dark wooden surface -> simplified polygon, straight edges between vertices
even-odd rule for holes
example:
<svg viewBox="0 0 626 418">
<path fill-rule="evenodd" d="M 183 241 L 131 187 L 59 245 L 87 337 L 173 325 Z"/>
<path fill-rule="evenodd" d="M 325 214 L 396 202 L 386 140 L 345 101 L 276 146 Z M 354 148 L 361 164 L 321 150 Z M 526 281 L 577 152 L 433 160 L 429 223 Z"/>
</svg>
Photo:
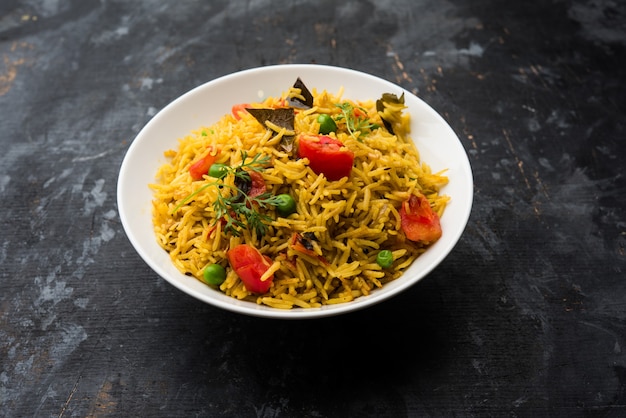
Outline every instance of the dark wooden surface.
<svg viewBox="0 0 626 418">
<path fill-rule="evenodd" d="M 136 416 L 379 417 L 626 416 L 626 70 L 626 3 L 612 0 L 556 0 L 516 2 L 491 0 L 319 1 L 101 1 L 3 0 L 0 4 L 0 372 L 0 416 Z M 259 319 L 221 311 L 189 297 L 156 276 L 140 259 L 124 235 L 117 211 L 116 185 L 119 166 L 132 139 L 149 119 L 175 97 L 206 81 L 242 69 L 280 63 L 317 63 L 349 67 L 383 77 L 416 93 L 443 115 L 459 136 L 470 157 L 475 177 L 475 202 L 467 230 L 450 256 L 422 282 L 390 301 L 350 315 L 300 322 Z"/>
</svg>

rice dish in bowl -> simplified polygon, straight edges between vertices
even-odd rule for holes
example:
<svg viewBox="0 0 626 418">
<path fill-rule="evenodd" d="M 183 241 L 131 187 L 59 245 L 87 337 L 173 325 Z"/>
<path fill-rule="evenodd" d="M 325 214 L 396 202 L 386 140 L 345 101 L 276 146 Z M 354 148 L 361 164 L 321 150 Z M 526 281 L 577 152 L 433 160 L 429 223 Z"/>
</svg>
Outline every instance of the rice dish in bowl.
<svg viewBox="0 0 626 418">
<path fill-rule="evenodd" d="M 140 255 L 158 274 L 186 293 L 219 307 L 246 314 L 282 318 L 320 317 L 338 314 L 377 303 L 411 286 L 439 264 L 458 241 L 469 217 L 472 200 L 472 176 L 464 149 L 449 126 L 427 104 L 392 83 L 353 70 L 313 65 L 284 65 L 244 71 L 209 82 L 180 97 L 157 114 L 136 137 L 121 166 L 118 192 L 120 214 L 127 236 Z M 411 227 L 411 215 L 421 206 L 429 210 L 439 229 L 439 234 Z M 287 213 L 279 197 L 289 198 Z M 384 252 L 388 260 L 378 260 Z"/>
</svg>

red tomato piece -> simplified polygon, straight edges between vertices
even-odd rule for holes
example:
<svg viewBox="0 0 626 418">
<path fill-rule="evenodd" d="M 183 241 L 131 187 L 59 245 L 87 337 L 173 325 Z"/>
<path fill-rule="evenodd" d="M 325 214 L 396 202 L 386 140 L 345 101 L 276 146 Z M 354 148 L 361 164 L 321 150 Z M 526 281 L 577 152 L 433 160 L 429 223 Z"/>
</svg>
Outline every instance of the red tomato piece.
<svg viewBox="0 0 626 418">
<path fill-rule="evenodd" d="M 251 183 L 251 187 L 249 192 L 247 193 L 250 198 L 255 197 L 262 194 L 266 192 L 266 185 L 264 180 L 261 174 L 255 171 L 249 171 L 248 174 L 250 175 Z"/>
<path fill-rule="evenodd" d="M 353 108 L 353 112 L 352 112 L 355 118 L 359 119 L 363 119 L 368 117 L 367 113 L 360 109 L 361 108 Z"/>
<path fill-rule="evenodd" d="M 309 240 L 298 233 L 294 232 L 291 238 L 290 242 L 290 246 L 293 250 L 312 257 L 319 259 L 324 265 L 329 265 L 328 261 L 322 256 L 317 254 L 314 250 Z"/>
<path fill-rule="evenodd" d="M 231 110 L 233 115 L 237 120 L 241 120 L 240 112 L 246 112 L 246 108 L 251 106 L 247 103 L 243 103 L 239 104 L 233 105 Z"/>
<path fill-rule="evenodd" d="M 257 249 L 250 245 L 246 244 L 240 244 L 228 251 L 227 255 L 230 265 L 242 281 L 248 291 L 260 294 L 266 293 L 269 289 L 273 280 L 273 274 L 266 281 L 261 281 L 261 277 L 268 270 L 272 263 L 270 258 L 260 253 Z"/>
<path fill-rule="evenodd" d="M 412 195 L 408 200 L 403 203 L 400 209 L 401 225 L 402 229 L 409 240 L 424 243 L 430 243 L 436 241 L 441 237 L 442 233 L 439 216 L 433 211 L 426 197 L 422 195 Z"/>
<path fill-rule="evenodd" d="M 335 181 L 350 175 L 354 160 L 354 153 L 344 146 L 342 142 L 336 139 L 323 135 L 319 136 L 302 134 L 299 138 L 298 151 L 299 158 L 308 158 L 311 169 L 317 174 L 324 174 L 328 180 Z"/>
<path fill-rule="evenodd" d="M 314 251 L 312 246 L 308 242 L 308 241 L 303 238 L 301 234 L 294 232 L 291 238 L 290 245 L 294 250 L 313 257 L 317 257 L 317 253 Z"/>
<path fill-rule="evenodd" d="M 207 154 L 191 165 L 189 169 L 189 172 L 193 180 L 198 180 L 202 179 L 203 175 L 207 174 L 211 166 L 215 161 L 217 157 L 217 153 L 213 154 L 213 150 L 212 147 L 208 147 L 208 151 Z"/>
</svg>

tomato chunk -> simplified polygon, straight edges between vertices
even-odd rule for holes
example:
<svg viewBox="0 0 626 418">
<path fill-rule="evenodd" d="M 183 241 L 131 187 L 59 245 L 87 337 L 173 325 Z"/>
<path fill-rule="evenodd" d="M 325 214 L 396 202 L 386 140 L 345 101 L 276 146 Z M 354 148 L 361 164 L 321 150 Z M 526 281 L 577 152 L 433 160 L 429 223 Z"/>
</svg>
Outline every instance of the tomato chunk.
<svg viewBox="0 0 626 418">
<path fill-rule="evenodd" d="M 329 262 L 323 256 L 319 255 L 314 251 L 313 246 L 310 239 L 301 235 L 300 233 L 294 232 L 290 240 L 290 246 L 293 250 L 306 255 L 316 258 L 326 265 L 329 265 Z"/>
<path fill-rule="evenodd" d="M 314 135 L 301 134 L 299 137 L 298 154 L 298 158 L 309 158 L 309 165 L 316 174 L 324 174 L 328 180 L 335 181 L 350 175 L 353 166 L 354 158 L 354 153 L 344 146 L 342 142 L 336 139 L 323 135 L 318 136 Z"/>
<path fill-rule="evenodd" d="M 233 105 L 231 111 L 236 120 L 240 120 L 241 118 L 240 112 L 247 112 L 246 108 L 251 106 L 247 103 L 243 103 L 239 104 Z"/>
<path fill-rule="evenodd" d="M 426 197 L 422 195 L 412 195 L 408 200 L 403 203 L 400 209 L 401 225 L 402 229 L 409 240 L 417 242 L 427 243 L 431 243 L 437 240 L 441 237 L 442 233 L 439 216 L 433 211 Z"/>
<path fill-rule="evenodd" d="M 250 198 L 255 197 L 260 195 L 266 192 L 266 185 L 264 180 L 261 174 L 255 171 L 249 171 L 248 173 L 250 176 L 251 184 L 249 192 L 247 193 Z"/>
<path fill-rule="evenodd" d="M 217 157 L 217 153 L 214 154 L 212 147 L 208 147 L 207 154 L 202 157 L 197 161 L 192 164 L 189 169 L 189 173 L 193 180 L 200 180 L 203 176 L 207 174 L 211 166 L 215 161 Z"/>
<path fill-rule="evenodd" d="M 270 258 L 262 254 L 253 246 L 246 244 L 239 244 L 228 251 L 227 255 L 230 265 L 242 281 L 248 291 L 261 294 L 266 293 L 269 289 L 273 280 L 273 275 L 269 276 L 265 281 L 260 281 L 263 274 L 268 270 L 272 263 Z"/>
</svg>

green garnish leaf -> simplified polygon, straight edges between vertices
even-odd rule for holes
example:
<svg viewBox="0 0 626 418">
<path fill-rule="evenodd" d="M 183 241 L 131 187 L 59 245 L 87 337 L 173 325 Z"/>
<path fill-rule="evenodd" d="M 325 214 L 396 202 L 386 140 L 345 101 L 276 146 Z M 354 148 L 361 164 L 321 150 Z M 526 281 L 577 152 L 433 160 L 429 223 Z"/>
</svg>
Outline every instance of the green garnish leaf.
<svg viewBox="0 0 626 418">
<path fill-rule="evenodd" d="M 244 185 L 251 181 L 249 171 L 262 172 L 271 159 L 268 155 L 257 154 L 248 162 L 248 151 L 241 151 L 242 162 L 237 167 L 226 166 L 222 168 L 227 174 L 235 177 L 235 185 L 228 185 L 221 181 L 213 181 L 205 184 L 183 199 L 174 209 L 171 213 L 175 214 L 179 209 L 208 187 L 217 187 L 220 191 L 212 205 L 215 213 L 215 219 L 214 224 L 221 221 L 225 222 L 223 232 L 230 233 L 239 237 L 242 229 L 256 230 L 257 235 L 264 235 L 267 230 L 267 226 L 273 219 L 257 210 L 279 205 L 281 201 L 279 197 L 267 192 L 253 197 L 249 196 Z"/>
<path fill-rule="evenodd" d="M 374 130 L 380 128 L 378 124 L 371 122 L 367 115 L 367 110 L 361 107 L 356 107 L 348 102 L 344 102 L 335 105 L 341 109 L 341 113 L 334 118 L 338 122 L 344 122 L 346 129 L 351 136 L 358 140 L 357 131 L 362 134 L 366 134 Z"/>
</svg>

